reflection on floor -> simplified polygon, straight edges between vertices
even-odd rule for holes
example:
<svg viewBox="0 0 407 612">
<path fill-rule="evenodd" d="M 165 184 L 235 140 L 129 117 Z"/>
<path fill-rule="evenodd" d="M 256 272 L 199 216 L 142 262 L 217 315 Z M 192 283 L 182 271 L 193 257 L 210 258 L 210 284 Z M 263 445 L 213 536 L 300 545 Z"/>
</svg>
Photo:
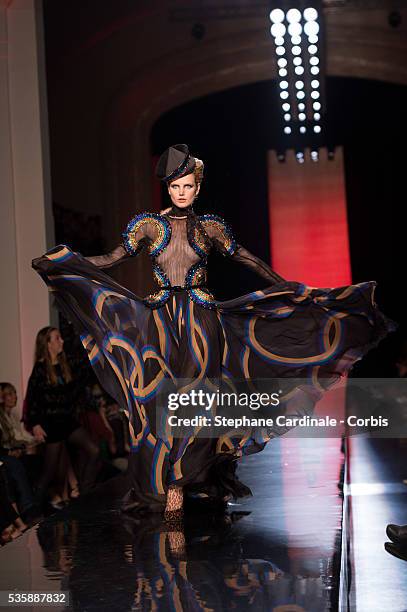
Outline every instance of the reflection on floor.
<svg viewBox="0 0 407 612">
<path fill-rule="evenodd" d="M 337 609 L 338 547 L 342 504 L 337 483 L 341 464 L 340 440 L 286 439 L 271 442 L 262 453 L 244 459 L 239 470 L 240 479 L 252 488 L 254 497 L 230 506 L 227 516 L 209 517 L 202 515 L 187 518 L 185 525 L 186 549 L 176 552 L 171 544 L 173 535 L 164 529 L 159 517 L 140 520 L 119 513 L 114 482 L 106 483 L 98 493 L 75 502 L 67 509 L 54 515 L 0 551 L 0 590 L 70 591 L 70 606 L 51 609 L 112 612 L 143 610 L 206 610 L 318 612 Z"/>
<path fill-rule="evenodd" d="M 348 461 L 351 483 L 347 491 L 351 501 L 351 532 L 349 536 L 351 543 L 351 556 L 352 574 L 349 609 L 359 612 L 407 612 L 407 562 L 393 557 L 384 550 L 384 543 L 387 539 L 385 529 L 388 523 L 407 524 L 407 486 L 401 482 L 407 477 L 407 439 L 369 439 L 355 436 L 349 439 L 349 456 Z"/>
</svg>

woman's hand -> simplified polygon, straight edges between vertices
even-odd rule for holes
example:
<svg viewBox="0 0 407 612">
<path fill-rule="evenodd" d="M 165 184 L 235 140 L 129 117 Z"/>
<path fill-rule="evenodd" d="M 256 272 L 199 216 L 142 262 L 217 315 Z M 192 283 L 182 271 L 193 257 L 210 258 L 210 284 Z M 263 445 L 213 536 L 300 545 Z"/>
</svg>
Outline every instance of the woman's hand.
<svg viewBox="0 0 407 612">
<path fill-rule="evenodd" d="M 38 442 L 45 442 L 47 435 L 46 433 L 41 426 L 42 425 L 35 425 L 33 428 L 33 434 L 35 438 Z"/>
</svg>

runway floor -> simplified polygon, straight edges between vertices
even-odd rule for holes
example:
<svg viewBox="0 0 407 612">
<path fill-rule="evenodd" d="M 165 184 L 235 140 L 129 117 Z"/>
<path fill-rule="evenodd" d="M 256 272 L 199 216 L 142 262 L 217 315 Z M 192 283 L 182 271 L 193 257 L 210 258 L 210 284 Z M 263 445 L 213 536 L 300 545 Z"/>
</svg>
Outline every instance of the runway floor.
<svg viewBox="0 0 407 612">
<path fill-rule="evenodd" d="M 284 438 L 269 444 L 267 450 L 242 460 L 239 470 L 240 479 L 252 488 L 253 497 L 230 506 L 227 516 L 214 518 L 203 515 L 189 516 L 185 523 L 185 549 L 177 554 L 173 552 L 172 536 L 159 520 L 126 518 L 118 509 L 117 495 L 121 477 L 100 485 L 96 493 L 76 501 L 63 511 L 50 517 L 15 541 L 0 550 L 0 590 L 39 591 L 70 591 L 70 605 L 52 605 L 54 610 L 121 612 L 139 610 L 273 611 L 318 612 L 337 609 L 342 503 L 338 483 L 342 460 L 340 440 Z M 45 609 L 37 606 L 20 608 L 27 611 Z"/>
<path fill-rule="evenodd" d="M 349 438 L 348 457 L 350 483 L 347 492 L 351 501 L 349 527 L 350 553 L 349 608 L 351 612 L 407 612 L 407 562 L 391 555 L 384 549 L 384 543 L 388 540 L 385 530 L 388 523 L 407 524 L 407 487 L 402 481 L 407 478 L 407 439 L 370 439 L 359 437 Z"/>
</svg>

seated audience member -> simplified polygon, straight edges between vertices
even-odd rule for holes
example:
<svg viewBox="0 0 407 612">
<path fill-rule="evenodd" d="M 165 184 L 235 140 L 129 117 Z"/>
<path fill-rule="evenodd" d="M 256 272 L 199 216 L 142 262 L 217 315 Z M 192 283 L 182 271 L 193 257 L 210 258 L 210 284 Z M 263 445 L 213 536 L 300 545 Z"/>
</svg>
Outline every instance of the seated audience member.
<svg viewBox="0 0 407 612">
<path fill-rule="evenodd" d="M 15 387 L 10 383 L 4 382 L 0 384 L 0 411 L 2 408 L 6 420 L 13 434 L 14 440 L 24 445 L 27 452 L 31 449 L 35 449 L 38 445 L 38 443 L 33 435 L 26 430 L 17 410 L 17 393 Z"/>
<path fill-rule="evenodd" d="M 6 472 L 4 464 L 0 461 L 0 542 L 3 544 L 17 537 L 28 528 L 19 515 L 15 506 L 11 500 Z"/>
<path fill-rule="evenodd" d="M 38 478 L 41 469 L 42 459 L 37 453 L 38 443 L 32 435 L 24 427 L 18 416 L 16 407 L 17 399 L 17 394 L 13 385 L 9 383 L 0 383 L 0 427 L 2 434 L 2 444 L 4 448 L 13 451 L 18 451 L 18 458 L 23 464 L 31 487 L 33 487 Z"/>
<path fill-rule="evenodd" d="M 2 436 L 2 431 L 0 428 L 0 460 L 7 475 L 7 480 L 10 484 L 10 498 L 13 503 L 15 511 L 22 515 L 24 520 L 30 520 L 38 514 L 37 510 L 34 504 L 33 492 L 28 479 L 24 466 L 20 460 L 22 452 L 21 448 L 15 448 L 11 449 L 3 447 Z"/>
</svg>

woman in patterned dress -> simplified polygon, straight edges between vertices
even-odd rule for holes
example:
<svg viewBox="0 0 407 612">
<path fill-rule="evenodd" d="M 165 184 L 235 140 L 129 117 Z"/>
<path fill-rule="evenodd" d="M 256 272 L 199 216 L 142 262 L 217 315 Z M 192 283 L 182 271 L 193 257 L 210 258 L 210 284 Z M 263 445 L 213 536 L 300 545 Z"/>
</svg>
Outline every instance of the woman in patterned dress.
<svg viewBox="0 0 407 612">
<path fill-rule="evenodd" d="M 61 244 L 32 263 L 51 289 L 60 308 L 76 327 L 102 386 L 124 408 L 129 418 L 132 447 L 129 469 L 131 484 L 124 505 L 126 509 L 165 510 L 166 519 L 182 516 L 184 492 L 201 497 L 220 500 L 247 495 L 251 491 L 236 477 L 236 460 L 243 455 L 261 451 L 269 440 L 284 432 L 275 428 L 224 432 L 217 437 L 204 437 L 196 431 L 179 438 L 163 430 L 160 419 L 165 412 L 162 393 L 206 386 L 213 388 L 213 380 L 232 389 L 235 381 L 246 381 L 249 388 L 254 379 L 285 380 L 286 410 L 309 412 L 325 390 L 347 372 L 351 366 L 395 326 L 381 313 L 374 301 L 375 281 L 337 288 L 312 288 L 298 282 L 284 280 L 265 263 L 236 242 L 231 229 L 221 217 L 213 214 L 197 215 L 192 208 L 203 178 L 203 162 L 189 154 L 188 145 L 174 145 L 164 152 L 157 165 L 156 175 L 166 183 L 172 206 L 161 213 L 142 212 L 128 222 L 122 242 L 110 254 L 85 258 Z M 269 283 L 266 288 L 223 302 L 217 301 L 207 287 L 207 260 L 212 249 L 254 271 Z M 148 249 L 158 290 L 142 299 L 113 280 L 103 270 L 137 255 L 144 246 Z"/>
</svg>

